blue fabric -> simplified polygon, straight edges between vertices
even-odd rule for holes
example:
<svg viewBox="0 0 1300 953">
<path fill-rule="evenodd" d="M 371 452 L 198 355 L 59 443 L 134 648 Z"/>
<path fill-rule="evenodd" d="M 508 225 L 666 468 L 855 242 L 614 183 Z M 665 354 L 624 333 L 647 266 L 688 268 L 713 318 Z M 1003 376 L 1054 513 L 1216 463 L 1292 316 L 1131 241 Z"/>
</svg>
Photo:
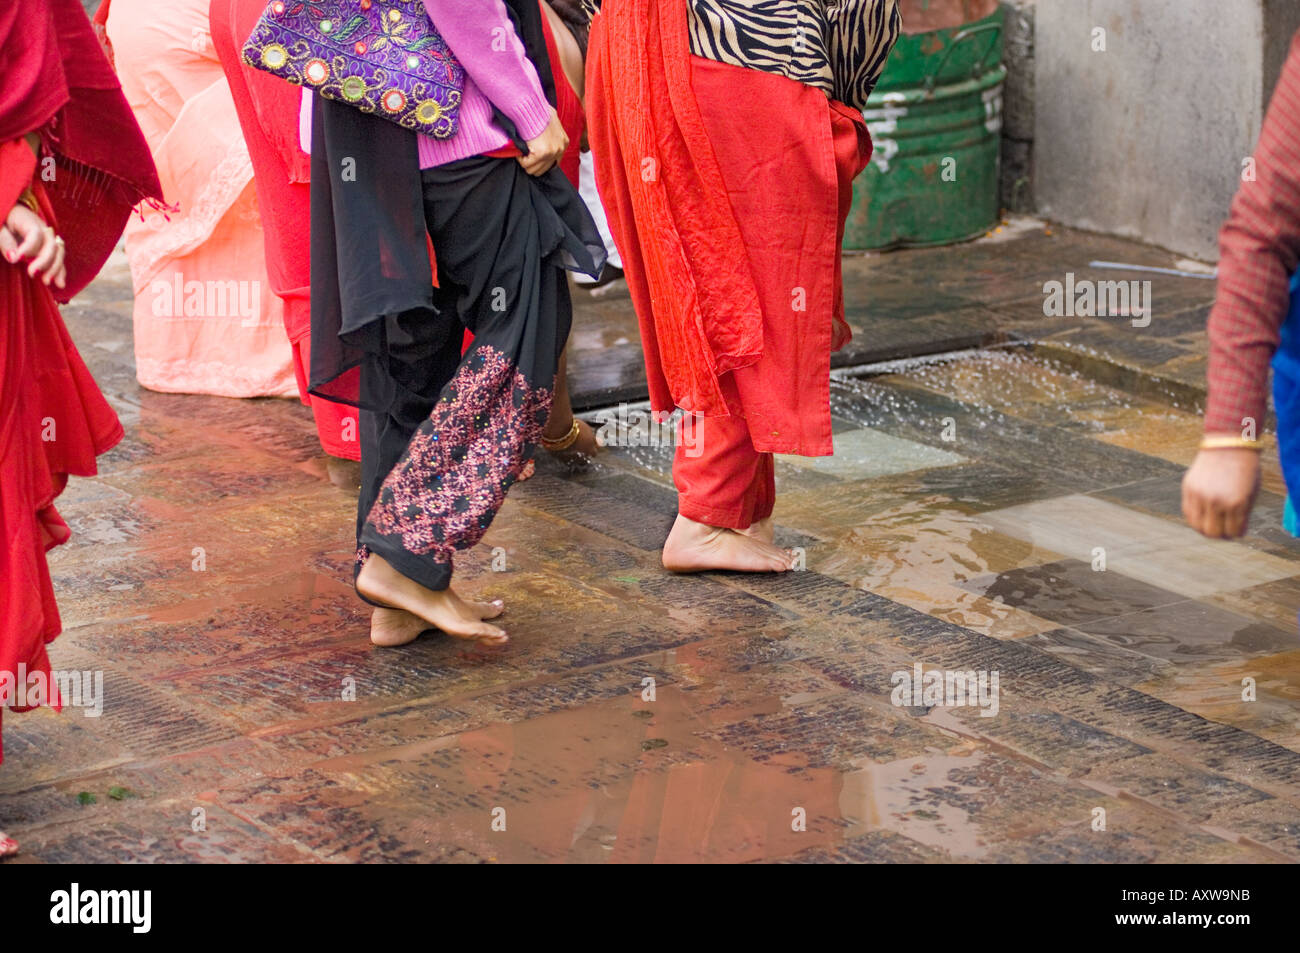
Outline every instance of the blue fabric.
<svg viewBox="0 0 1300 953">
<path fill-rule="evenodd" d="M 1282 328 L 1280 346 L 1273 362 L 1273 390 L 1277 421 L 1279 451 L 1288 492 L 1287 509 L 1283 525 L 1292 535 L 1300 536 L 1293 500 L 1300 499 L 1300 272 L 1292 281 L 1292 308 Z"/>
</svg>

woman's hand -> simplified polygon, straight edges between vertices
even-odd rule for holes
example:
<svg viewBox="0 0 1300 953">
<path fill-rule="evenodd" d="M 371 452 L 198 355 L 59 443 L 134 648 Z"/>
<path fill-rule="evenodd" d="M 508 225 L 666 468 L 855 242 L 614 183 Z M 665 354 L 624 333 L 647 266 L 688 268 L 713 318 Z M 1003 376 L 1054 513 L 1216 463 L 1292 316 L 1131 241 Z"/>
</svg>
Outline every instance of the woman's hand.
<svg viewBox="0 0 1300 953">
<path fill-rule="evenodd" d="M 547 128 L 537 137 L 526 142 L 530 153 L 517 159 L 519 163 L 530 176 L 541 176 L 557 163 L 567 148 L 569 140 L 555 111 L 552 107 L 550 111 L 551 118 Z"/>
<path fill-rule="evenodd" d="M 1182 489 L 1183 513 L 1189 525 L 1207 537 L 1229 539 L 1240 537 L 1246 533 L 1250 514 L 1260 487 L 1260 452 L 1254 449 L 1201 449 L 1184 479 Z"/>
<path fill-rule="evenodd" d="M 44 284 L 48 286 L 52 283 L 59 288 L 65 287 L 66 275 L 64 241 L 33 211 L 21 203 L 16 203 L 9 212 L 4 225 L 0 230 L 0 252 L 9 263 L 14 264 L 23 259 L 31 259 L 27 268 L 28 276 L 34 278 L 39 275 Z"/>
</svg>

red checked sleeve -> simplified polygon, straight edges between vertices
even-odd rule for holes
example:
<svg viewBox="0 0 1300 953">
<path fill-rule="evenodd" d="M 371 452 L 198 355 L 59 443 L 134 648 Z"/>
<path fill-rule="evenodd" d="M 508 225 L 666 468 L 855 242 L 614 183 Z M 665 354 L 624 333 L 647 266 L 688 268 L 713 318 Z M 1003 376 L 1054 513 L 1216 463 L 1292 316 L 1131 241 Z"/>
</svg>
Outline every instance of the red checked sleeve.
<svg viewBox="0 0 1300 953">
<path fill-rule="evenodd" d="M 1300 36 L 1298 32 L 1267 115 L 1255 159 L 1256 179 L 1243 182 L 1220 236 L 1221 260 L 1217 298 L 1209 320 L 1208 399 L 1205 432 L 1241 434 L 1245 417 L 1261 425 L 1266 410 L 1269 365 L 1279 343 L 1281 326 L 1289 310 L 1289 282 L 1300 261 Z"/>
</svg>

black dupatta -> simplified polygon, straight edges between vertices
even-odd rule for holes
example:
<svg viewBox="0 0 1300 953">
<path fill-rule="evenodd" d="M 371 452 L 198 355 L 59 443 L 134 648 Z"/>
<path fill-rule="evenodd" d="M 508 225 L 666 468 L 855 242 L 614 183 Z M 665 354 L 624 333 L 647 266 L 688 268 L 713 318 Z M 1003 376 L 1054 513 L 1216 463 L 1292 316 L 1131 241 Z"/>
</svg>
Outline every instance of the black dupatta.
<svg viewBox="0 0 1300 953">
<path fill-rule="evenodd" d="M 365 353 L 384 354 L 387 335 L 396 329 L 406 334 L 434 311 L 431 268 L 416 134 L 386 120 L 317 96 L 313 103 L 311 229 L 311 394 L 371 409 L 359 393 L 359 366 Z M 556 103 L 554 84 L 538 0 L 504 0 L 552 107 Z M 550 260 L 559 267 L 599 276 L 604 260 L 604 249 L 575 239 L 558 247 Z M 567 209 L 582 205 L 576 191 L 557 166 L 534 180 L 545 196 Z M 523 153 L 528 151 L 513 123 L 497 109 L 495 119 Z"/>
</svg>

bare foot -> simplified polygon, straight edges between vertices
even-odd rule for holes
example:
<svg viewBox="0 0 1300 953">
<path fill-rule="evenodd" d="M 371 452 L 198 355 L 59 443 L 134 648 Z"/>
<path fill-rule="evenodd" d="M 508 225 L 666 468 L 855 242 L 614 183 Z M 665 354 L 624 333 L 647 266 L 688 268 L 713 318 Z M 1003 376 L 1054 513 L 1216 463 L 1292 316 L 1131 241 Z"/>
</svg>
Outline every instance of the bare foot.
<svg viewBox="0 0 1300 953">
<path fill-rule="evenodd" d="M 0 858 L 3 858 L 15 855 L 19 852 L 19 846 L 17 842 L 0 831 Z"/>
<path fill-rule="evenodd" d="M 361 474 L 359 462 L 328 456 L 325 461 L 329 479 L 332 484 L 342 489 L 355 491 L 361 486 Z"/>
<path fill-rule="evenodd" d="M 736 531 L 742 534 L 769 544 L 774 544 L 774 539 L 775 525 L 773 520 L 770 516 L 769 518 L 756 522 L 746 529 Z"/>
<path fill-rule="evenodd" d="M 399 573 L 378 555 L 371 552 L 357 578 L 357 590 L 368 599 L 394 609 L 400 609 L 455 637 L 476 641 L 489 645 L 504 645 L 509 639 L 504 630 L 482 621 L 500 614 L 504 609 L 499 600 L 493 603 L 473 603 L 462 599 L 449 588 L 441 591 L 430 590 Z"/>
<path fill-rule="evenodd" d="M 376 607 L 372 612 L 370 639 L 374 645 L 384 647 L 396 647 L 410 643 L 430 627 L 428 622 L 404 610 Z"/>
<path fill-rule="evenodd" d="M 793 569 L 793 558 L 790 553 L 766 542 L 733 530 L 709 526 L 689 519 L 679 514 L 664 546 L 662 560 L 664 567 L 672 572 L 691 572 L 722 569 L 746 572 L 784 572 Z"/>
<path fill-rule="evenodd" d="M 505 611 L 504 600 L 498 599 L 484 602 L 467 600 L 449 588 L 448 592 L 452 600 L 465 615 L 473 615 L 482 620 L 497 618 Z"/>
</svg>

